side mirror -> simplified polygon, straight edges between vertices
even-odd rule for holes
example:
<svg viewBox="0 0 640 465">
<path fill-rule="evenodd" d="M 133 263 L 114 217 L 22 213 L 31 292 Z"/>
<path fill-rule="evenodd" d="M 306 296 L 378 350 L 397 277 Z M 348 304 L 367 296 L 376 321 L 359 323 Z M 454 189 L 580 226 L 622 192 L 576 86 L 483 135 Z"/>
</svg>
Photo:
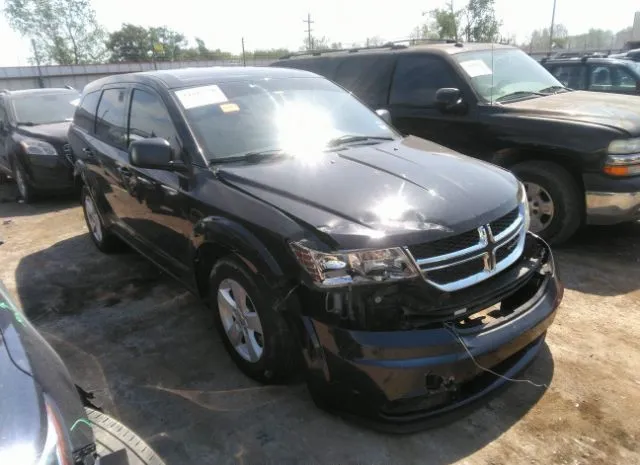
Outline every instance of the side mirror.
<svg viewBox="0 0 640 465">
<path fill-rule="evenodd" d="M 173 155 L 173 150 L 167 140 L 160 138 L 147 138 L 131 142 L 129 149 L 129 160 L 131 165 L 142 168 L 181 171 L 185 171 L 185 165 L 181 162 L 172 161 Z"/>
<path fill-rule="evenodd" d="M 456 88 L 441 88 L 436 91 L 435 98 L 435 105 L 442 113 L 464 114 L 467 112 L 468 108 L 462 97 L 462 94 L 460 90 Z"/>
<path fill-rule="evenodd" d="M 392 120 L 391 115 L 389 111 L 385 109 L 379 109 L 375 110 L 376 114 L 388 124 L 390 125 L 392 124 Z"/>
</svg>

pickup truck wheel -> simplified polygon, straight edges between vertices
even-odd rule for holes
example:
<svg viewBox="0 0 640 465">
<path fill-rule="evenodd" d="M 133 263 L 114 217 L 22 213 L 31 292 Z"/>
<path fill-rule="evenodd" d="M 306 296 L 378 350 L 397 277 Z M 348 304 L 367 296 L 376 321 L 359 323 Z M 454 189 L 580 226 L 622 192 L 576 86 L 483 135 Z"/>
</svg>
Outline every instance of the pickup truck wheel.
<svg viewBox="0 0 640 465">
<path fill-rule="evenodd" d="M 81 200 L 85 219 L 89 232 L 90 237 L 98 249 L 104 253 L 114 253 L 120 251 L 123 247 L 122 242 L 107 229 L 103 223 L 93 199 L 87 187 L 84 185 L 81 195 Z"/>
<path fill-rule="evenodd" d="M 529 161 L 515 165 L 511 169 L 526 187 L 531 219 L 530 230 L 539 235 L 553 245 L 561 244 L 570 238 L 578 230 L 582 223 L 583 202 L 580 189 L 570 173 L 555 163 L 543 161 Z"/>
<path fill-rule="evenodd" d="M 295 373 L 297 367 L 296 358 L 298 351 L 292 334 L 282 314 L 275 307 L 279 296 L 257 275 L 253 273 L 236 257 L 230 256 L 217 261 L 210 274 L 209 296 L 217 329 L 229 354 L 239 368 L 248 376 L 262 383 L 275 383 L 285 381 Z"/>
<path fill-rule="evenodd" d="M 103 456 L 120 451 L 127 456 L 129 465 L 164 465 L 164 461 L 160 458 L 146 442 L 124 425 L 113 418 L 105 414 L 90 408 L 86 408 L 87 417 L 91 421 L 98 456 Z"/>
</svg>

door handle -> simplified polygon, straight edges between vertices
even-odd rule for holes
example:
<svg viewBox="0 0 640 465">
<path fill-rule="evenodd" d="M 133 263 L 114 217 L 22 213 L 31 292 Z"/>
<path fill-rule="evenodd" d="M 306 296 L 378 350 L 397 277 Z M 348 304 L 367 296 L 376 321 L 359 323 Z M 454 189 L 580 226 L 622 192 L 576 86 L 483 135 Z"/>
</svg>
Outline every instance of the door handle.
<svg viewBox="0 0 640 465">
<path fill-rule="evenodd" d="M 94 153 L 92 149 L 87 147 L 86 147 L 82 149 L 82 151 L 83 153 L 90 157 L 94 156 Z"/>
</svg>

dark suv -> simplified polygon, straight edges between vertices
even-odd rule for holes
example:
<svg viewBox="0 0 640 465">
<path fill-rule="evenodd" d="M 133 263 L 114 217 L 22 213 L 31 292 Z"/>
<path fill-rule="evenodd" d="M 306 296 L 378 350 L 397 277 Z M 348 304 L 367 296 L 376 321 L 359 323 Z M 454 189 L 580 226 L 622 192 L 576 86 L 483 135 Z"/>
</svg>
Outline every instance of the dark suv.
<svg viewBox="0 0 640 465">
<path fill-rule="evenodd" d="M 565 86 L 575 90 L 584 90 L 640 96 L 640 63 L 630 60 L 605 57 L 584 57 L 580 58 L 542 60 L 541 63 Z M 640 104 L 635 106 L 640 113 Z"/>
<path fill-rule="evenodd" d="M 527 232 L 529 219 L 524 187 L 509 172 L 415 137 L 402 137 L 384 121 L 388 114 L 377 115 L 332 82 L 308 72 L 268 68 L 202 68 L 123 75 L 97 80 L 87 86 L 68 136 L 84 183 L 82 203 L 92 240 L 106 253 L 123 240 L 203 297 L 213 309 L 217 327 L 231 357 L 246 374 L 264 383 L 284 380 L 305 364 L 311 391 L 317 403 L 411 428 L 435 416 L 469 404 L 506 382 L 478 366 L 512 377 L 531 362 L 542 345 L 562 295 L 550 249 L 539 237 Z"/>
<path fill-rule="evenodd" d="M 31 201 L 39 192 L 68 191 L 74 187 L 73 166 L 67 141 L 68 128 L 80 96 L 78 91 L 65 88 L 50 88 L 15 91 L 0 91 L 0 177 L 12 176 L 15 180 L 20 194 L 25 203 Z"/>
<path fill-rule="evenodd" d="M 432 44 L 409 47 L 397 44 L 373 49 L 361 49 L 293 56 L 279 60 L 272 66 L 304 69 L 327 77 L 351 91 L 370 107 L 390 111 L 394 124 L 402 133 L 415 135 L 438 143 L 465 154 L 509 168 L 524 182 L 527 188 L 532 218 L 531 229 L 554 244 L 566 241 L 583 223 L 606 224 L 632 221 L 640 217 L 640 99 L 628 96 L 571 91 L 519 48 L 494 44 L 459 44 Z"/>
</svg>

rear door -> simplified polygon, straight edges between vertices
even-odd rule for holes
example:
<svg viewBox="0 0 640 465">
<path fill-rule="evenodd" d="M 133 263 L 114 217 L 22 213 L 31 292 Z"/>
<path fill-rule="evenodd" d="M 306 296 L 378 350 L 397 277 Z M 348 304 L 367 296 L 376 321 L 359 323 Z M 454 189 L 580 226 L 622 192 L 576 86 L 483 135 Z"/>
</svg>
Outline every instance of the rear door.
<svg viewBox="0 0 640 465">
<path fill-rule="evenodd" d="M 388 107 L 392 116 L 393 123 L 403 134 L 409 134 L 433 141 L 462 153 L 473 156 L 480 156 L 480 148 L 478 144 L 480 127 L 477 121 L 477 112 L 474 97 L 470 93 L 464 94 L 465 85 L 449 63 L 439 56 L 427 54 L 408 53 L 399 54 L 392 80 Z M 464 115 L 445 114 L 435 107 L 435 94 L 439 88 L 457 88 L 463 90 L 463 96 L 470 104 L 469 112 Z"/>
<path fill-rule="evenodd" d="M 125 232 L 135 237 L 134 231 L 127 227 L 129 219 L 136 216 L 137 212 L 132 210 L 129 196 L 131 173 L 129 166 L 127 148 L 126 119 L 130 89 L 125 85 L 117 85 L 104 88 L 97 107 L 95 127 L 95 134 L 91 139 L 91 157 L 95 159 L 95 171 L 99 178 L 100 186 L 99 192 L 104 193 L 104 201 L 113 222 Z"/>
<path fill-rule="evenodd" d="M 338 84 L 351 92 L 372 109 L 387 108 L 388 102 L 388 96 L 395 60 L 395 55 L 388 53 L 383 54 L 367 54 L 350 56 L 340 59 L 333 80 Z"/>
<path fill-rule="evenodd" d="M 5 174 L 10 172 L 10 168 L 9 164 L 8 155 L 10 141 L 9 122 L 8 114 L 5 105 L 6 105 L 4 99 L 0 98 L 0 172 L 4 170 Z"/>
<path fill-rule="evenodd" d="M 560 64 L 547 66 L 552 75 L 557 79 L 565 86 L 571 89 L 578 90 L 585 90 L 587 87 L 587 65 L 581 62 L 576 63 Z"/>
</svg>

